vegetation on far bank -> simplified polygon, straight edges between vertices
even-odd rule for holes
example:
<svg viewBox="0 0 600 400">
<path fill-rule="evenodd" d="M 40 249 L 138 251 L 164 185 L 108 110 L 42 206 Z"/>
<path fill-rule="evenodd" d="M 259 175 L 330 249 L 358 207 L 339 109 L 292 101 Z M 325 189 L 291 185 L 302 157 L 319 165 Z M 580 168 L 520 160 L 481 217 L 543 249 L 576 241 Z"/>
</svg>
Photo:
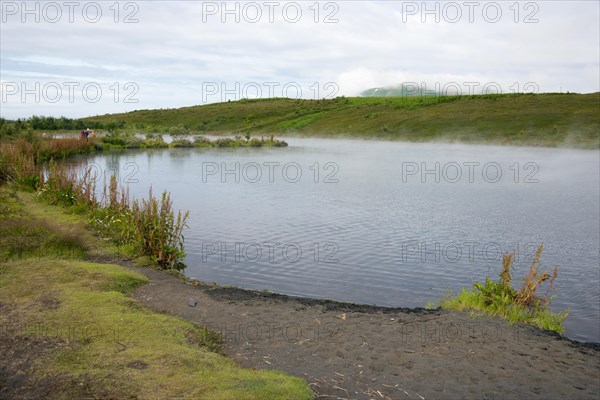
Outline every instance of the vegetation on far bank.
<svg viewBox="0 0 600 400">
<path fill-rule="evenodd" d="M 518 94 L 459 96 L 342 97 L 325 100 L 307 100 L 286 98 L 245 100 L 172 109 L 140 110 L 125 113 L 93 116 L 77 120 L 63 118 L 33 117 L 28 120 L 7 124 L 5 130 L 11 130 L 10 126 L 27 125 L 36 132 L 57 130 L 71 131 L 84 128 L 112 131 L 167 133 L 171 129 L 181 126 L 192 134 L 239 135 L 251 134 L 255 136 L 292 135 L 359 138 L 423 142 L 435 141 L 516 145 L 585 148 L 600 149 L 600 94 L 547 93 L 543 94 Z"/>
<path fill-rule="evenodd" d="M 568 310 L 561 312 L 553 312 L 547 308 L 554 297 L 551 293 L 553 289 L 554 282 L 558 275 L 558 270 L 556 266 L 552 274 L 548 271 L 540 273 L 539 267 L 543 245 L 540 245 L 534 256 L 529 272 L 525 277 L 519 290 L 514 289 L 511 284 L 512 277 L 511 270 L 513 262 L 514 254 L 510 253 L 503 255 L 503 266 L 497 282 L 487 278 L 484 284 L 476 282 L 471 289 L 464 289 L 455 296 L 451 295 L 441 300 L 440 305 L 443 309 L 458 310 L 477 310 L 492 316 L 499 316 L 506 319 L 511 323 L 523 322 L 544 329 L 564 333 L 563 322 L 568 314 Z M 539 295 L 538 291 L 543 283 L 549 281 L 545 295 Z"/>
<path fill-rule="evenodd" d="M 237 135 L 233 138 L 217 138 L 212 140 L 202 135 L 192 135 L 188 129 L 181 127 L 174 127 L 167 131 L 172 140 L 169 144 L 165 142 L 162 134 L 156 133 L 147 133 L 144 138 L 139 137 L 132 133 L 119 131 L 115 132 L 110 132 L 104 136 L 100 137 L 102 149 L 125 148 L 165 148 L 169 147 L 180 148 L 208 148 L 269 147 L 286 147 L 287 143 L 282 140 L 275 139 L 273 135 L 266 138 L 263 136 L 259 137 L 252 137 L 248 132 L 243 136 Z"/>
<path fill-rule="evenodd" d="M 109 243 L 92 234 L 83 224 L 81 215 L 65 212 L 74 210 L 46 205 L 37 199 L 37 195 L 6 184 L 0 187 L 0 323 L 2 327 L 0 353 L 2 358 L 3 384 L 0 390 L 1 397 L 69 399 L 80 398 L 110 398 L 127 399 L 150 398 L 247 399 L 311 399 L 313 394 L 304 380 L 285 375 L 281 372 L 240 368 L 221 354 L 222 337 L 218 334 L 174 316 L 154 312 L 127 296 L 131 291 L 148 281 L 143 275 L 109 263 L 101 263 L 113 259 L 116 249 Z"/>
<path fill-rule="evenodd" d="M 288 145 L 285 141 L 276 139 L 273 134 L 253 137 L 248 131 L 243 134 L 232 137 L 217 138 L 212 140 L 203 135 L 194 134 L 190 129 L 182 125 L 171 127 L 160 131 L 154 128 L 152 132 L 147 132 L 144 137 L 118 127 L 125 124 L 100 124 L 89 124 L 99 130 L 99 136 L 86 137 L 85 140 L 95 145 L 96 150 L 109 149 L 121 149 L 181 147 L 188 148 L 194 147 L 209 148 L 240 147 L 284 147 Z M 73 132 L 68 129 L 58 128 L 42 132 L 34 127 L 39 125 L 33 124 L 31 119 L 23 121 L 8 122 L 0 118 L 0 141 L 10 141 L 25 139 L 30 142 L 51 144 L 58 142 L 48 141 L 44 142 L 38 139 L 48 139 L 53 137 L 52 131 L 58 130 L 63 133 L 70 133 L 71 139 L 81 138 L 77 131 Z M 46 146 L 43 150 L 48 156 L 42 158 L 49 159 L 50 154 L 61 158 L 71 153 L 58 154 L 56 150 Z M 84 123 L 80 121 L 65 119 L 67 127 Z M 53 117 L 37 117 L 32 118 L 55 121 Z M 168 144 L 164 139 L 163 135 L 169 135 L 172 141 Z M 42 124 L 54 127 L 64 125 L 52 123 Z M 109 127 L 103 130 L 104 125 Z"/>
</svg>

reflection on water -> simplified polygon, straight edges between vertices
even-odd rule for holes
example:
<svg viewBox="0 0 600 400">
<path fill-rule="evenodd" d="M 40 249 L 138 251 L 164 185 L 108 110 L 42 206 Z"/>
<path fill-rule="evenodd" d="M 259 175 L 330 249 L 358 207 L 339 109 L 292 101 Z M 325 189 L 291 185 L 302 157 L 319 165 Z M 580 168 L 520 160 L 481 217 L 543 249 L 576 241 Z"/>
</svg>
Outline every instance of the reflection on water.
<svg viewBox="0 0 600 400">
<path fill-rule="evenodd" d="M 502 252 L 516 251 L 515 284 L 525 275 L 538 243 L 544 243 L 542 269 L 559 268 L 555 309 L 572 309 L 566 323 L 568 336 L 581 340 L 599 341 L 600 274 L 599 263 L 599 159 L 596 151 L 433 144 L 417 144 L 315 139 L 287 139 L 291 147 L 280 149 L 167 149 L 93 155 L 86 161 L 102 172 L 118 175 L 135 197 L 145 195 L 151 184 L 155 193 L 169 189 L 177 208 L 190 210 L 189 229 L 186 234 L 187 274 L 202 280 L 291 294 L 390 306 L 419 306 L 488 276 L 495 279 L 500 270 Z"/>
</svg>

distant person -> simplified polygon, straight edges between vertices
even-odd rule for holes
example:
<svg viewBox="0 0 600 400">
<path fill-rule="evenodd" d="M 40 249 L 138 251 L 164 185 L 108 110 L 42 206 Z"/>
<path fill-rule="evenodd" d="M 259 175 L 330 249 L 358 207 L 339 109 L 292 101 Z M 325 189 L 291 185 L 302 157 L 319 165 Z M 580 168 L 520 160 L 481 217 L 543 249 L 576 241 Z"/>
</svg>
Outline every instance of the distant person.
<svg viewBox="0 0 600 400">
<path fill-rule="evenodd" d="M 83 129 L 80 134 L 80 138 L 83 139 L 85 138 L 85 132 Z"/>
<path fill-rule="evenodd" d="M 85 139 L 88 140 L 88 137 L 90 133 L 90 129 L 88 129 L 90 128 L 86 129 L 85 134 Z"/>
</svg>

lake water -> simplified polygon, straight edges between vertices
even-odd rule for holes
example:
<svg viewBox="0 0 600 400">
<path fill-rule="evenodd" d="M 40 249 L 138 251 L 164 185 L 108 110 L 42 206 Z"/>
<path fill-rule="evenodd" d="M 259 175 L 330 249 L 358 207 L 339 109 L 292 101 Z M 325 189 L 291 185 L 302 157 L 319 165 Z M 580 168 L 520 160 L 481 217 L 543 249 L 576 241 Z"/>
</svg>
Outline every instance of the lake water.
<svg viewBox="0 0 600 400">
<path fill-rule="evenodd" d="M 600 342 L 599 189 L 599 152 L 564 149 L 525 148 L 463 145 L 288 138 L 288 148 L 264 149 L 171 149 L 131 151 L 90 156 L 87 161 L 109 173 L 117 173 L 121 182 L 128 184 L 131 195 L 145 196 L 151 184 L 155 193 L 170 190 L 176 208 L 190 210 L 189 227 L 185 239 L 187 275 L 205 281 L 288 294 L 386 306 L 421 307 L 442 297 L 449 289 L 456 291 L 488 276 L 496 279 L 501 267 L 501 253 L 516 252 L 514 282 L 516 287 L 528 270 L 538 244 L 543 243 L 542 270 L 560 268 L 555 285 L 557 297 L 550 308 L 571 310 L 566 322 L 567 336 L 579 340 Z"/>
</svg>

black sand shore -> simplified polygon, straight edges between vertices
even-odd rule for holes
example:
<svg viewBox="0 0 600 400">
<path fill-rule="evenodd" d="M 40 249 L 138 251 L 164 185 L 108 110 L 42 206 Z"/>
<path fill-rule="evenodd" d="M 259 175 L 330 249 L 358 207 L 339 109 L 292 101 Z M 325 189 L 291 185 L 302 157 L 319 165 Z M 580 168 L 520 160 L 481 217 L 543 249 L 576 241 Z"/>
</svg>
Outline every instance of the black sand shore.
<svg viewBox="0 0 600 400">
<path fill-rule="evenodd" d="M 282 295 L 206 285 L 198 282 L 191 284 L 159 271 L 135 268 L 150 278 L 150 283 L 137 290 L 134 297 L 155 310 L 170 313 L 221 332 L 225 340 L 225 352 L 238 363 L 246 367 L 282 370 L 305 379 L 311 384 L 316 398 L 331 399 L 520 399 L 598 399 L 600 395 L 600 345 L 576 342 L 553 333 L 522 325 L 511 326 L 502 320 L 483 317 L 473 318 L 466 313 L 448 312 L 436 310 L 387 308 L 290 297 Z"/>
</svg>

